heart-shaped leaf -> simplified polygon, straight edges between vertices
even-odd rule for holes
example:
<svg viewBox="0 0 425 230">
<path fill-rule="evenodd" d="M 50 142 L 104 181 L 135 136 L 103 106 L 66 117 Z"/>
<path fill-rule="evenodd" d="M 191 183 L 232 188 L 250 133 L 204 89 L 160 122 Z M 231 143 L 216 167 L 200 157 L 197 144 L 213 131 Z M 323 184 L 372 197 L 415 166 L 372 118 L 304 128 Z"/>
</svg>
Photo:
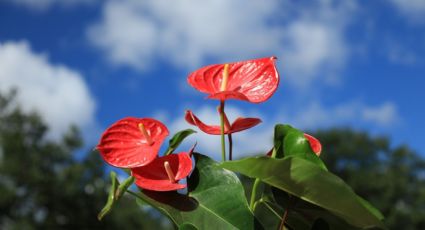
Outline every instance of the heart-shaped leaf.
<svg viewBox="0 0 425 230">
<path fill-rule="evenodd" d="M 254 158 L 248 158 L 236 161 L 220 163 L 222 167 L 242 174 L 254 178 L 260 178 L 263 182 L 287 192 L 306 201 L 321 207 L 331 212 L 335 215 L 341 218 L 350 224 L 360 228 L 374 227 L 385 228 L 380 220 L 382 217 L 378 210 L 370 211 L 371 207 L 366 207 L 348 185 L 343 182 L 340 178 L 329 172 L 324 170 L 315 164 L 300 157 L 286 157 L 282 159 L 277 159 L 266 157 L 258 157 Z"/>
<path fill-rule="evenodd" d="M 147 203 L 156 208 L 171 219 L 177 226 L 192 227 L 199 229 L 254 229 L 254 217 L 248 206 L 245 196 L 242 184 L 236 175 L 232 172 L 219 167 L 217 163 L 211 159 L 200 154 L 194 153 L 195 162 L 196 166 L 190 177 L 187 179 L 188 191 L 187 195 L 180 194 L 176 192 L 158 192 L 145 190 L 137 194 L 143 203 Z"/>
</svg>

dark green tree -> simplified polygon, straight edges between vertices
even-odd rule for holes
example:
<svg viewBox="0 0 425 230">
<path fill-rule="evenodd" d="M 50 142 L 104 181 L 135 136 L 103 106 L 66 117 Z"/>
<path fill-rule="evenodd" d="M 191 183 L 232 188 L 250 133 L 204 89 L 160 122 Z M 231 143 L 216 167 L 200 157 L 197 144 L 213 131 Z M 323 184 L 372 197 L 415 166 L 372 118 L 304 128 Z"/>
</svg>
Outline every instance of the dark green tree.
<svg viewBox="0 0 425 230">
<path fill-rule="evenodd" d="M 323 151 L 321 157 L 325 162 L 330 171 L 336 174 L 346 181 L 358 194 L 368 200 L 384 214 L 385 218 L 384 223 L 391 229 L 404 229 L 408 230 L 421 229 L 425 229 L 425 160 L 419 155 L 406 146 L 393 147 L 387 137 L 375 137 L 363 132 L 340 128 L 336 129 L 318 131 L 314 134 L 321 142 L 323 146 Z"/>
<path fill-rule="evenodd" d="M 42 121 L 41 117 L 34 113 L 25 113 L 16 106 L 15 93 L 0 95 L 0 229 L 150 229 L 154 226 L 162 229 L 170 226 L 169 222 L 157 213 L 147 210 L 141 210 L 136 204 L 133 198 L 124 196 L 110 214 L 99 223 L 96 216 L 106 202 L 109 185 L 109 181 L 105 173 L 105 166 L 97 153 L 91 151 L 83 160 L 76 160 L 72 153 L 82 146 L 82 141 L 77 128 L 71 127 L 68 133 L 59 141 L 52 141 L 46 138 L 47 127 Z"/>
</svg>

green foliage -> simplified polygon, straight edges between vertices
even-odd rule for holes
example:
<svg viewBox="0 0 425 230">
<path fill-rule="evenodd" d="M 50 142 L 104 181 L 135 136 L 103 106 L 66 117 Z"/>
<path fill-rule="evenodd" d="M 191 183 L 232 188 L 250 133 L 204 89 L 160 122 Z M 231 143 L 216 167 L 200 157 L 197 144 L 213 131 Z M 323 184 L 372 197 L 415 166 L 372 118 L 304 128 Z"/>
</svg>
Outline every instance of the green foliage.
<svg viewBox="0 0 425 230">
<path fill-rule="evenodd" d="M 419 229 L 425 229 L 425 160 L 419 155 L 406 146 L 395 146 L 391 144 L 389 139 L 385 137 L 373 137 L 364 132 L 360 132 L 347 129 L 334 129 L 319 131 L 313 134 L 322 142 L 323 148 L 321 157 L 324 161 L 330 171 L 338 175 L 352 187 L 355 192 L 366 199 L 381 211 L 385 217 L 384 222 L 390 229 L 406 229 L 410 230 Z"/>
<path fill-rule="evenodd" d="M 300 157 L 289 156 L 282 159 L 277 159 L 266 157 L 246 158 L 242 160 L 222 163 L 221 166 L 227 169 L 238 172 L 253 178 L 258 178 L 262 181 L 270 185 L 280 189 L 292 195 L 328 210 L 335 215 L 341 218 L 351 225 L 363 228 L 375 226 L 382 227 L 380 220 L 381 216 L 375 216 L 376 211 L 373 212 L 369 211 L 370 207 L 366 207 L 359 200 L 354 192 L 339 178 L 316 165 Z M 292 212 L 298 211 L 293 207 L 291 207 Z"/>
<path fill-rule="evenodd" d="M 198 229 L 254 229 L 254 217 L 249 208 L 244 194 L 243 187 L 237 176 L 233 173 L 219 167 L 217 163 L 205 156 L 196 153 L 194 154 L 196 166 L 191 176 L 187 179 L 188 187 L 188 194 L 180 194 L 174 191 L 166 192 L 157 192 L 145 190 L 138 194 L 139 198 L 138 202 L 142 205 L 146 203 L 156 208 L 171 219 L 178 226 L 183 229 L 191 229 L 194 227 Z"/>
</svg>

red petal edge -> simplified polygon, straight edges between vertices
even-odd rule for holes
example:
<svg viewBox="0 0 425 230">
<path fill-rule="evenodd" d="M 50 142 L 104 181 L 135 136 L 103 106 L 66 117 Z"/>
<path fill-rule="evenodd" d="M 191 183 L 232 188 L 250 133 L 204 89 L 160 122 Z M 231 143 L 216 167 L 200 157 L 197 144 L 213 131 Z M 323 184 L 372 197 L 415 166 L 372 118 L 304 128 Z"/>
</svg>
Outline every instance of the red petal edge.
<svg viewBox="0 0 425 230">
<path fill-rule="evenodd" d="M 191 73 L 188 78 L 188 82 L 191 86 L 200 91 L 209 94 L 209 98 L 222 100 L 231 99 L 236 99 L 248 101 L 254 103 L 259 103 L 269 99 L 276 90 L 280 80 L 275 64 L 276 57 L 269 57 L 233 63 L 229 63 L 229 77 L 226 89 L 226 91 L 220 91 L 223 76 L 224 64 L 216 64 L 203 67 Z"/>
<path fill-rule="evenodd" d="M 190 124 L 198 127 L 199 129 L 208 134 L 215 135 L 221 135 L 221 127 L 217 125 L 208 125 L 202 122 L 198 117 L 194 115 L 192 111 L 188 110 L 187 109 L 185 116 L 185 120 Z M 246 118 L 238 117 L 231 125 L 231 126 L 230 130 L 228 130 L 223 133 L 228 134 L 239 132 L 250 128 L 255 126 L 260 123 L 261 123 L 261 120 L 257 118 Z"/>
<path fill-rule="evenodd" d="M 253 127 L 262 122 L 261 119 L 255 118 L 244 118 L 240 117 L 236 119 L 231 126 L 230 134 L 231 133 L 233 133 L 245 130 Z"/>
<path fill-rule="evenodd" d="M 188 176 L 192 169 L 192 161 L 188 153 L 182 152 L 183 153 L 173 154 L 157 158 L 152 162 L 146 166 L 130 169 L 132 170 L 132 174 L 135 178 L 135 184 L 141 188 L 149 190 L 158 191 L 169 191 L 181 189 L 186 187 L 186 184 L 179 184 L 178 181 Z M 174 173 L 176 182 L 174 183 L 170 181 L 164 167 L 164 161 L 168 161 L 172 171 Z"/>
<path fill-rule="evenodd" d="M 304 137 L 308 140 L 311 148 L 314 153 L 318 156 L 320 156 L 322 149 L 322 147 L 320 141 L 314 137 L 308 134 L 304 133 Z"/>
<path fill-rule="evenodd" d="M 220 126 L 216 125 L 208 125 L 202 122 L 199 118 L 194 115 L 192 111 L 188 110 L 187 109 L 185 116 L 185 120 L 190 124 L 196 126 L 204 132 L 210 134 L 215 135 L 219 135 L 221 134 L 221 130 Z"/>
<path fill-rule="evenodd" d="M 221 92 L 213 93 L 208 96 L 207 98 L 211 99 L 215 99 L 223 101 L 225 100 L 232 99 L 248 101 L 250 100 L 243 94 L 239 92 L 233 91 L 223 91 Z"/>
<path fill-rule="evenodd" d="M 103 159 L 109 164 L 116 167 L 127 168 L 139 167 L 148 164 L 156 158 L 159 149 L 166 136 L 168 136 L 169 132 L 165 125 L 155 119 L 147 118 L 140 118 L 128 117 L 118 121 L 109 127 L 103 134 L 97 147 Z M 153 144 L 149 145 L 138 127 L 141 122 L 143 124 L 153 140 Z"/>
</svg>

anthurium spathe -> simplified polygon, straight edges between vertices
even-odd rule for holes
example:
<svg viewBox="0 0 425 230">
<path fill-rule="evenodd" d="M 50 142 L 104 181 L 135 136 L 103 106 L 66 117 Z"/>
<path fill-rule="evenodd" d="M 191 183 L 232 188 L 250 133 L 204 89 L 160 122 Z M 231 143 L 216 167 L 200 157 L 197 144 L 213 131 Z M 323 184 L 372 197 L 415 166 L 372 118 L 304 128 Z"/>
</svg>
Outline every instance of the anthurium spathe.
<svg viewBox="0 0 425 230">
<path fill-rule="evenodd" d="M 132 168 L 146 165 L 153 161 L 157 156 L 160 147 L 169 132 L 166 126 L 157 120 L 149 118 L 140 118 L 128 117 L 118 121 L 109 127 L 103 134 L 97 148 L 105 161 L 112 166 L 123 168 Z"/>
<path fill-rule="evenodd" d="M 264 101 L 271 97 L 276 90 L 279 82 L 279 75 L 276 69 L 275 62 L 276 57 L 268 57 L 259 59 L 245 61 L 226 64 L 216 64 L 203 67 L 191 73 L 188 78 L 188 83 L 196 89 L 200 91 L 208 94 L 208 98 L 217 99 L 223 101 L 229 99 L 234 99 L 243 100 L 255 103 L 259 103 Z"/>
<path fill-rule="evenodd" d="M 190 157 L 190 153 L 181 152 L 183 153 L 173 154 L 157 158 L 147 165 L 131 169 L 133 177 L 135 178 L 135 184 L 141 188 L 150 190 L 159 191 L 168 191 L 181 189 L 186 187 L 186 184 L 179 184 L 178 181 L 188 176 L 191 171 L 192 167 L 192 161 Z"/>
<path fill-rule="evenodd" d="M 314 153 L 318 156 L 320 156 L 322 149 L 322 147 L 320 141 L 314 137 L 308 134 L 304 133 L 304 137 L 308 140 L 311 148 Z"/>
<path fill-rule="evenodd" d="M 240 117 L 235 120 L 232 124 L 229 123 L 227 118 L 225 114 L 225 125 L 224 134 L 229 134 L 245 130 L 255 126 L 260 123 L 261 123 L 261 120 L 257 118 L 244 118 Z M 218 125 L 208 125 L 202 122 L 198 117 L 194 115 L 192 111 L 188 110 L 187 110 L 185 115 L 185 119 L 189 124 L 197 126 L 200 129 L 204 132 L 209 134 L 216 135 L 220 135 L 221 133 L 221 127 Z"/>
</svg>

